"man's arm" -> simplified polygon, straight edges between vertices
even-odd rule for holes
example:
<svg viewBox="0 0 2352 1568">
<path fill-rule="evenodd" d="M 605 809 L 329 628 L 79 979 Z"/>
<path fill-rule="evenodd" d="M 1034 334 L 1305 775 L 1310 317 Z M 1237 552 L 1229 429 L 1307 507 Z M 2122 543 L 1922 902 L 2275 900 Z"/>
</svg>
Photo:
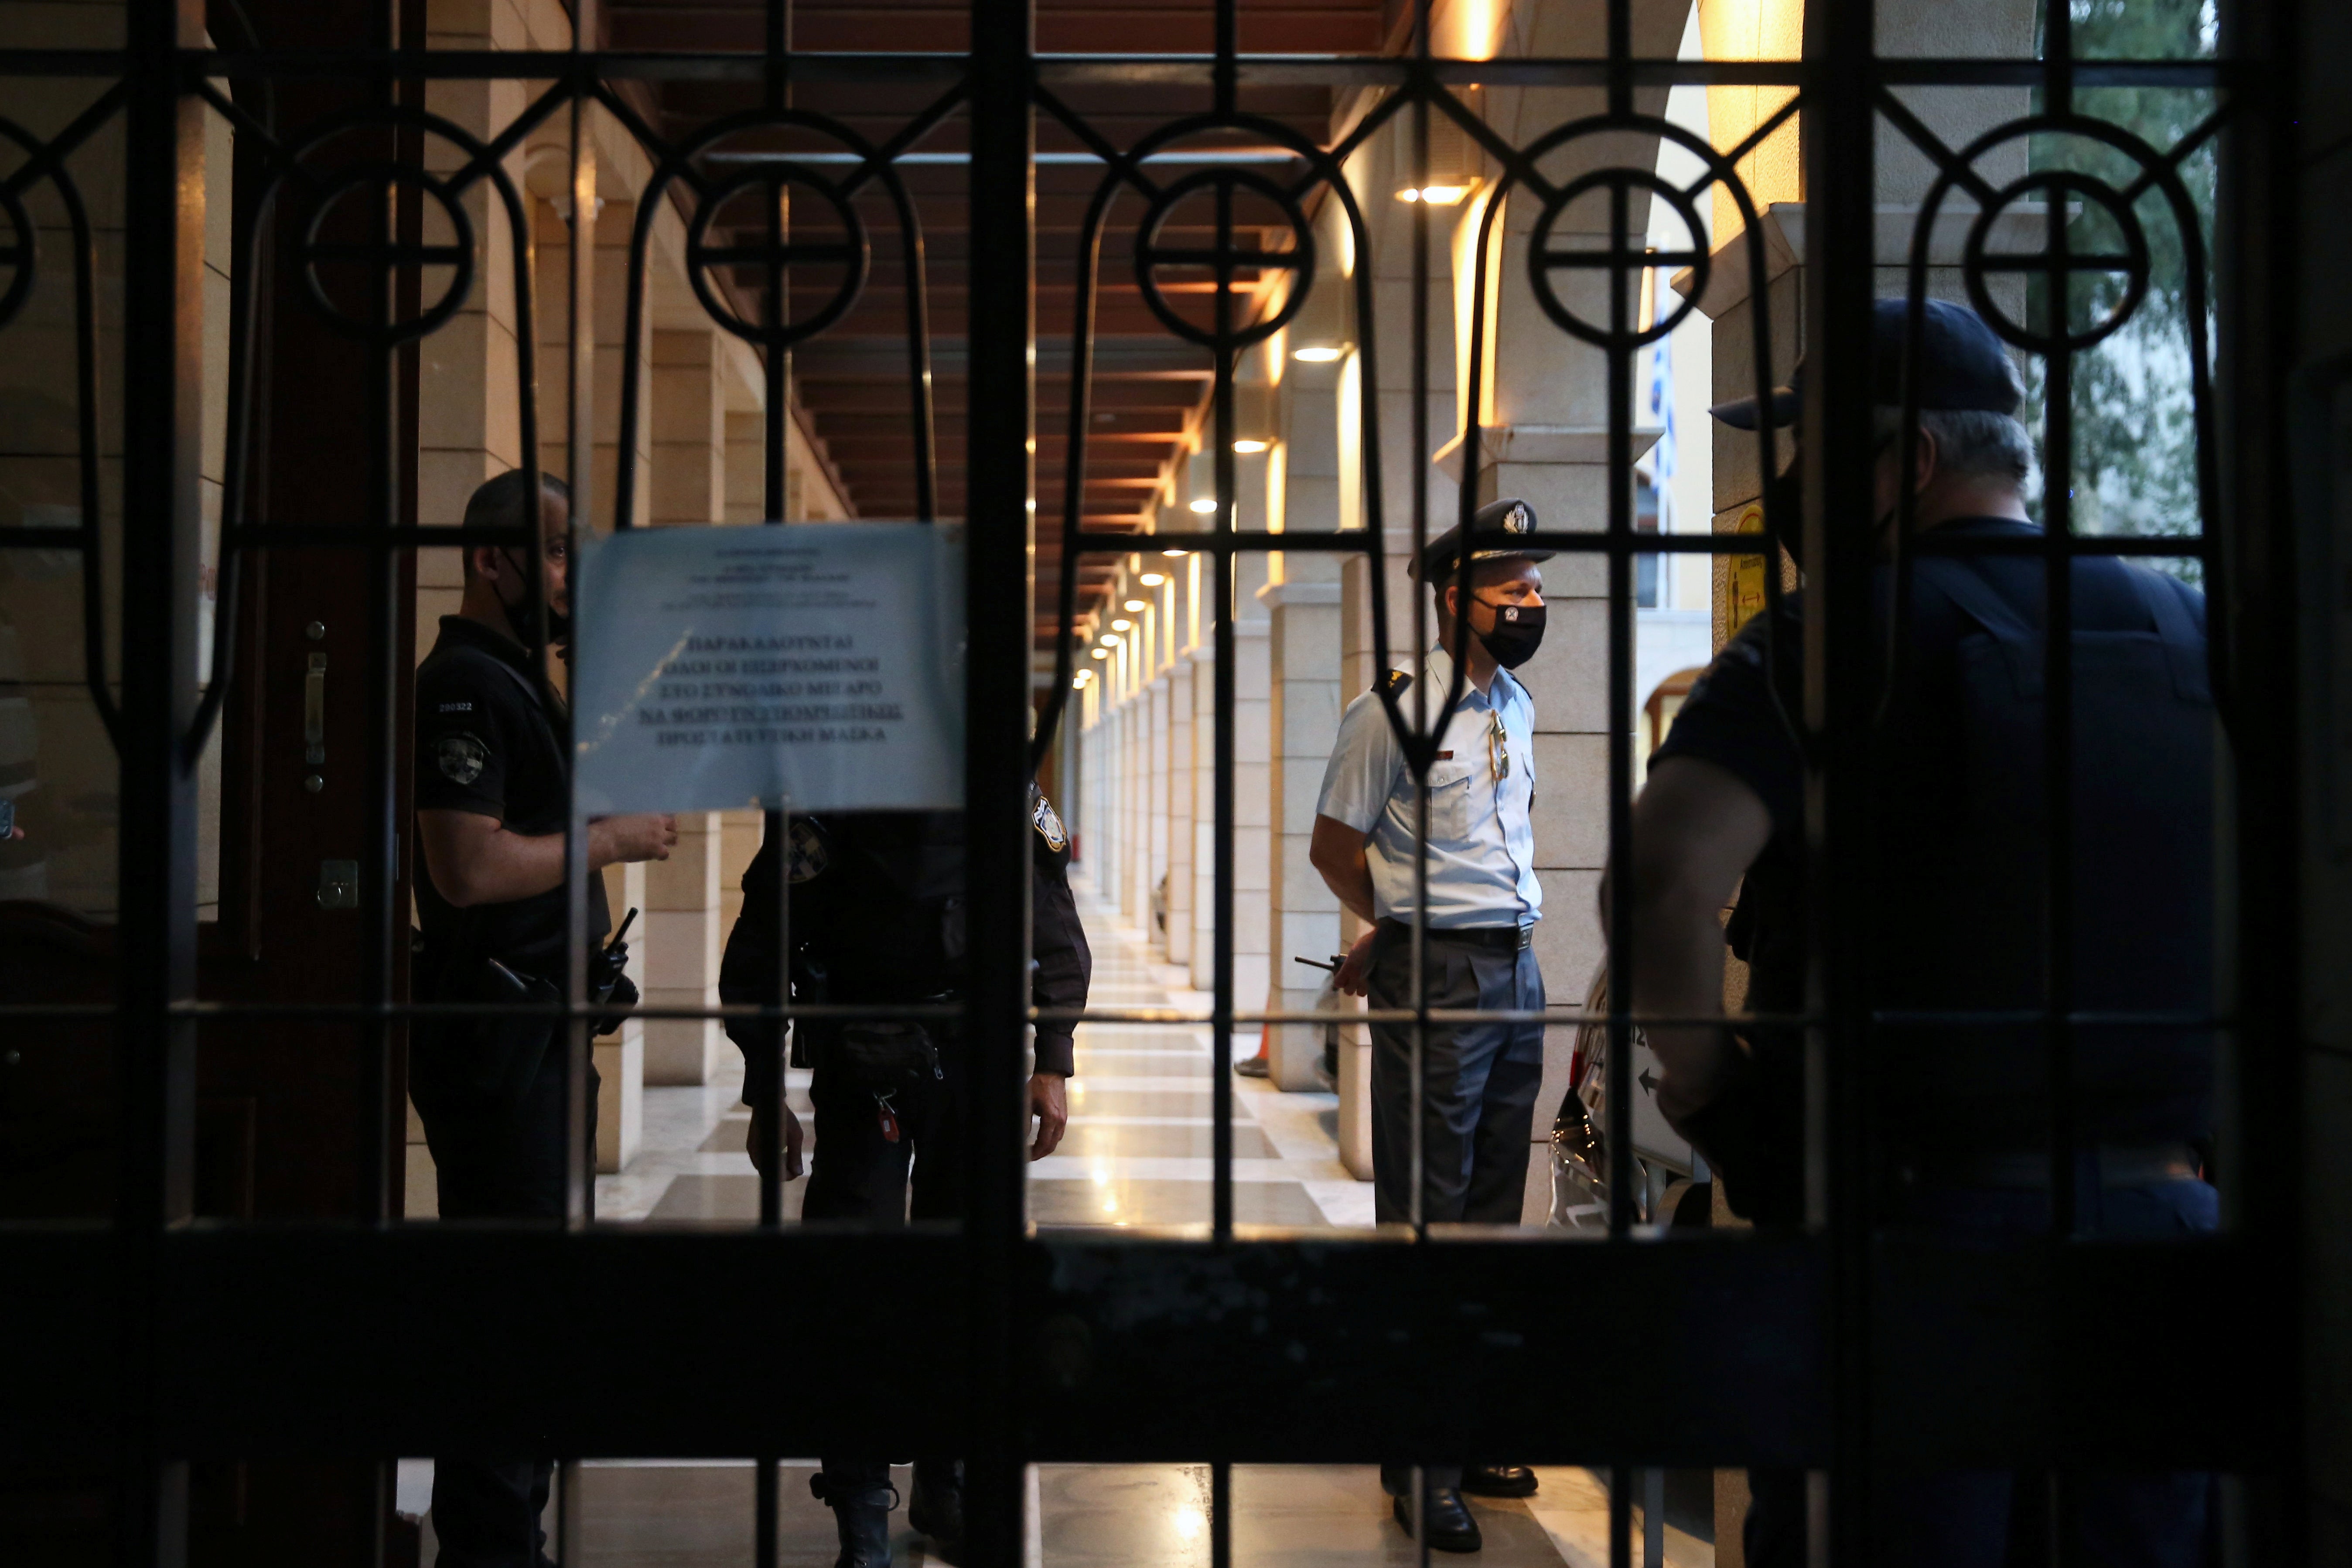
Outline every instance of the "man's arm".
<svg viewBox="0 0 2352 1568">
<path fill-rule="evenodd" d="M 1369 923 L 1376 919 L 1372 883 L 1367 854 L 1368 836 L 1330 816 L 1318 815 L 1313 824 L 1308 858 L 1342 906 Z"/>
<path fill-rule="evenodd" d="M 1723 1007 L 1724 937 L 1719 912 L 1771 837 L 1772 819 L 1762 799 L 1743 780 L 1721 766 L 1689 756 L 1668 756 L 1655 763 L 1633 808 L 1631 847 L 1635 964 L 1631 1003 L 1635 1013 L 1686 1017 L 1720 1014 Z M 1715 1095 L 1738 1047 L 1719 1025 L 1659 1026 L 1645 1026 L 1645 1035 L 1663 1068 L 1656 1101 L 1672 1124 L 1704 1107 Z"/>
<path fill-rule="evenodd" d="M 1091 986 L 1091 953 L 1066 877 L 1066 867 L 1059 858 L 1033 857 L 1032 996 L 1036 1006 L 1061 1010 L 1084 1009 Z M 1067 1120 L 1066 1081 L 1074 1070 L 1074 1025 L 1067 1021 L 1040 1022 L 1035 1032 L 1034 1070 L 1028 1085 L 1029 1109 L 1037 1124 L 1029 1156 L 1034 1161 L 1053 1153 L 1065 1135 Z"/>
<path fill-rule="evenodd" d="M 561 887 L 564 879 L 564 837 L 561 834 L 528 836 L 511 832 L 497 817 L 449 808 L 417 811 L 419 839 L 435 889 L 451 904 L 459 907 L 515 901 Z M 611 864 L 667 859 L 678 837 L 674 816 L 646 814 L 601 818 L 589 824 L 588 868 L 593 872 Z"/>
<path fill-rule="evenodd" d="M 1377 917 L 1366 846 L 1370 837 L 1330 816 L 1318 815 L 1314 823 L 1309 850 L 1310 861 L 1343 906 L 1367 922 L 1368 928 L 1376 924 Z M 1334 980 L 1342 994 L 1365 995 L 1374 930 L 1366 929 L 1344 958 Z"/>
</svg>

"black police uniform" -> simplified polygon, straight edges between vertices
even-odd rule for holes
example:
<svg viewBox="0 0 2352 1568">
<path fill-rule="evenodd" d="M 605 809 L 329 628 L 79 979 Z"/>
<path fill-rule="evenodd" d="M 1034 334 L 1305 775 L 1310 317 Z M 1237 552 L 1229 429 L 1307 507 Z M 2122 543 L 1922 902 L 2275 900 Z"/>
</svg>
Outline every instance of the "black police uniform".
<svg viewBox="0 0 2352 1568">
<path fill-rule="evenodd" d="M 2041 657 L 2044 568 L 2037 554 L 1918 560 L 1897 700 L 1874 735 L 1865 978 L 1875 1012 L 2037 1009 L 2042 1005 Z M 2203 595 L 2137 565 L 2090 556 L 2073 565 L 2075 1005 L 2098 1012 L 2210 1015 L 2213 1003 L 2211 695 L 2205 686 Z M 1988 1246 L 2047 1229 L 2048 1057 L 2036 1026 L 1929 1026 L 1887 1020 L 1872 1030 L 1875 1192 L 1885 1219 Z M 1773 837 L 1747 876 L 1726 939 L 1749 966 L 1748 1011 L 1798 1014 L 1807 996 L 1802 760 L 1781 714 L 1801 714 L 1801 613 L 1795 595 L 1775 621 L 1760 616 L 1727 646 L 1682 708 L 1659 756 L 1701 758 L 1740 777 L 1769 809 Z M 2211 1187 L 2161 1173 L 2210 1135 L 2214 1069 L 2209 1032 L 2155 1024 L 2079 1031 L 2074 1046 L 2079 1221 L 2111 1235 L 2174 1235 L 2211 1228 L 2218 1212 Z M 1732 1208 L 1765 1226 L 1802 1223 L 1804 1079 L 1801 1032 L 1755 1027 L 1717 1097 L 1679 1123 L 1723 1178 Z M 1923 1540 L 1951 1563 L 1999 1562 L 2005 1536 L 2031 1531 L 2035 1486 L 1991 1472 L 1892 1478 L 1881 1489 L 1876 1561 L 1913 1562 Z M 2108 1479 L 2079 1500 L 2073 1529 L 2085 1560 L 2182 1564 L 2203 1562 L 2207 1479 L 2187 1472 Z M 1802 1561 L 1805 1505 L 1801 1474 L 1754 1471 L 1747 1561 L 1774 1567 Z M 2038 530 L 2011 519 L 1946 522 L 1937 538 L 2036 541 Z M 1885 647 L 1893 569 L 1878 570 L 1872 647 Z"/>
<path fill-rule="evenodd" d="M 563 1217 L 565 1195 L 563 1059 L 560 1023 L 487 1018 L 457 1022 L 421 1022 L 411 1031 L 410 1088 L 435 1160 L 442 1219 Z M 478 621 L 449 616 L 416 678 L 415 806 L 419 810 L 456 810 L 493 817 L 520 836 L 562 833 L 569 806 L 567 758 L 525 647 Z M 494 958 L 544 1000 L 562 995 L 566 895 L 562 887 L 516 901 L 457 908 L 442 896 L 421 853 L 415 879 L 424 936 L 413 989 L 421 1001 L 477 1003 L 514 999 L 509 983 L 489 966 Z M 552 1473 L 551 1461 L 487 1462 L 478 1458 L 436 1459 L 432 1510 L 443 1568 L 525 1568 L 546 1561 L 540 1521 Z M 590 942 L 599 942 L 610 925 L 601 878 L 590 879 Z M 597 1082 L 592 1068 L 588 1082 L 592 1149 Z"/>
<path fill-rule="evenodd" d="M 962 813 L 862 813 L 793 820 L 790 909 L 794 997 L 842 1005 L 955 1000 L 964 990 L 968 908 Z M 852 1219 L 886 1226 L 961 1215 L 961 1092 L 967 1067 L 955 1025 L 927 1024 L 906 1069 L 877 1071 L 876 1059 L 906 1048 L 904 1029 L 813 1020 L 797 1026 L 793 1059 L 812 1066 L 816 1147 L 802 1214 L 805 1219 Z M 1039 1008 L 1083 1008 L 1090 984 L 1091 956 L 1067 880 L 1068 837 L 1049 802 L 1033 784 L 1032 995 Z M 719 994 L 729 1005 L 764 1003 L 773 994 L 778 949 L 773 920 L 780 855 L 765 842 L 743 876 L 743 905 L 724 952 Z M 834 1506 L 887 1492 L 887 1462 L 825 1458 L 820 1482 Z M 746 1054 L 746 1102 L 770 1105 L 774 1029 L 752 1020 L 730 1020 L 729 1032 Z M 1035 1070 L 1069 1076 L 1074 1067 L 1073 1025 L 1041 1023 L 1034 1041 Z M 952 1489 L 953 1461 L 919 1460 L 916 1528 L 944 1536 L 953 1530 L 920 1516 L 929 1475 Z"/>
</svg>

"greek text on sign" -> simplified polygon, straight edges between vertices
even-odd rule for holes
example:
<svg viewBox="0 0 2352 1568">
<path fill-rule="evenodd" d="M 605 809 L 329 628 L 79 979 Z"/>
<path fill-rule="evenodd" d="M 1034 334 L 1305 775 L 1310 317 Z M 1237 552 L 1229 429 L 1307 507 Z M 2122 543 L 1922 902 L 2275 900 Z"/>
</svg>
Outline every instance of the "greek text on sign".
<svg viewBox="0 0 2352 1568">
<path fill-rule="evenodd" d="M 963 803 L 963 533 L 959 527 L 910 523 L 805 524 L 779 527 L 716 526 L 635 530 L 603 540 L 582 552 L 575 586 L 577 797 L 583 814 L 720 809 L 749 805 L 808 812 L 852 809 L 956 809 Z"/>
</svg>

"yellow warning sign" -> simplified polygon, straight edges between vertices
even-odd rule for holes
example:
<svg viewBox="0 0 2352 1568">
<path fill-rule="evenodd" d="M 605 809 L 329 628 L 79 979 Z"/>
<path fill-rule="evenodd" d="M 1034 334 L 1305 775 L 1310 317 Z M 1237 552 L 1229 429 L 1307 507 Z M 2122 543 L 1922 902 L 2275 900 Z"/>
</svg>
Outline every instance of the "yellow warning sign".
<svg viewBox="0 0 2352 1568">
<path fill-rule="evenodd" d="M 1760 552 L 1753 554 L 1738 554 L 1726 558 L 1724 636 L 1727 639 L 1737 635 L 1745 624 L 1766 606 L 1766 556 Z M 1765 523 L 1761 505 L 1751 505 L 1741 514 L 1733 532 L 1761 534 Z"/>
</svg>

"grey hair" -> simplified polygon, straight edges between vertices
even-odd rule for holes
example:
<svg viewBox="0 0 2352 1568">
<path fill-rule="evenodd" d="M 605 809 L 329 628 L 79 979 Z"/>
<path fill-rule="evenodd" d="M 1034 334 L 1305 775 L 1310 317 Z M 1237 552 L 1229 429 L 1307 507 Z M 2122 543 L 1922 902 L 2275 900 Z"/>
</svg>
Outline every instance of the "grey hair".
<svg viewBox="0 0 2352 1568">
<path fill-rule="evenodd" d="M 1979 410 L 1919 410 L 1918 426 L 1935 439 L 1939 468 L 1962 477 L 1990 479 L 2011 483 L 2022 491 L 2031 488 L 2036 469 L 2032 439 L 2023 424 L 2009 415 Z M 1874 409 L 1874 430 L 1882 445 L 1898 438 L 1902 426 L 1901 409 L 1881 405 Z"/>
</svg>

